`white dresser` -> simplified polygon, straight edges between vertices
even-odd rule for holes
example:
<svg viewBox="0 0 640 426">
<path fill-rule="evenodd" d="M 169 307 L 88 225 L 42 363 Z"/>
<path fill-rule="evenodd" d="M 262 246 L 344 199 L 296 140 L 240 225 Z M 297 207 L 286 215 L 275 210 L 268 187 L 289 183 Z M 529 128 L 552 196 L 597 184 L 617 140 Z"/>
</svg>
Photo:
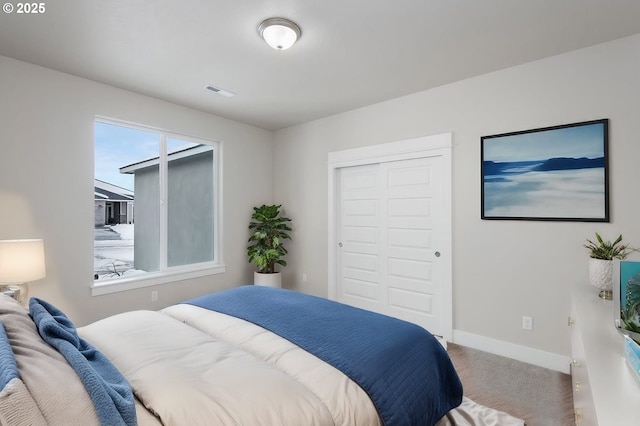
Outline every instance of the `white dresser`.
<svg viewBox="0 0 640 426">
<path fill-rule="evenodd" d="M 571 369 L 576 425 L 581 426 L 640 426 L 640 385 L 635 380 L 626 364 L 624 356 L 624 339 L 614 326 L 613 302 L 600 299 L 596 288 L 585 284 L 575 288 L 572 294 L 572 310 L 569 322 L 572 328 L 572 362 Z"/>
</svg>

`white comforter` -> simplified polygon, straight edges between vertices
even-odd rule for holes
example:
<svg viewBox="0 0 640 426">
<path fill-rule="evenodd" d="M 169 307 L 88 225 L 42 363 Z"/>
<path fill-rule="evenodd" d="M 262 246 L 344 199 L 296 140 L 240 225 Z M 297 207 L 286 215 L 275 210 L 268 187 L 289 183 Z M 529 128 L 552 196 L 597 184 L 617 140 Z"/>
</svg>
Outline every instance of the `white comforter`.
<svg viewBox="0 0 640 426">
<path fill-rule="evenodd" d="M 79 329 L 78 333 L 104 353 L 128 379 L 134 389 L 138 424 L 142 426 L 175 425 L 355 425 L 380 425 L 374 406 L 362 389 L 336 369 L 272 333 L 245 321 L 189 305 L 176 305 L 159 312 L 137 311 L 110 317 Z M 28 312 L 13 299 L 0 294 L 0 315 L 19 370 L 19 378 L 14 378 L 0 392 L 0 425 L 100 425 L 91 401 L 76 373 L 58 352 L 42 340 Z M 436 426 L 493 425 L 523 425 L 522 421 L 465 399 L 460 407 L 450 411 Z"/>
<path fill-rule="evenodd" d="M 338 414 L 334 417 L 335 425 L 379 425 L 380 421 L 371 402 L 364 391 L 354 382 L 330 365 L 274 334 L 258 326 L 236 318 L 190 305 L 176 305 L 163 309 L 164 313 L 210 335 L 233 344 L 278 367 L 307 386 L 327 404 L 331 411 Z M 435 426 L 524 426 L 524 421 L 476 403 L 468 398 L 463 398 L 462 404 L 445 415 Z"/>
<path fill-rule="evenodd" d="M 78 330 L 80 335 L 104 353 L 130 382 L 136 396 L 147 409 L 158 417 L 164 425 L 379 425 L 379 420 L 375 408 L 363 390 L 339 371 L 278 336 L 243 320 L 188 305 L 178 305 L 166 309 L 163 313 L 147 311 L 134 311 L 107 318 Z M 154 424 L 155 419 L 138 409 L 139 424 Z"/>
<path fill-rule="evenodd" d="M 269 331 L 240 319 L 190 305 L 174 305 L 160 312 L 136 311 L 113 316 L 79 329 L 79 334 L 103 352 L 128 379 L 140 404 L 136 406 L 139 425 L 198 425 L 293 426 L 330 425 L 379 426 L 380 421 L 372 402 L 361 388 L 337 369 Z M 496 425 L 505 426 L 522 426 L 524 422 L 507 414 L 490 409 L 465 398 L 461 406 L 449 412 L 436 426 Z"/>
</svg>

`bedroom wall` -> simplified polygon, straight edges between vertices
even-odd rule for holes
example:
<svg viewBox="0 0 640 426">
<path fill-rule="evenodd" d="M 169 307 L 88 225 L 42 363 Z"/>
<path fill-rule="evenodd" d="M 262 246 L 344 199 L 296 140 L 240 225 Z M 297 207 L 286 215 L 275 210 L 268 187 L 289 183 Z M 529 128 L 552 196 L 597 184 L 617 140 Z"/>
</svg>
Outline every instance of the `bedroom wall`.
<svg viewBox="0 0 640 426">
<path fill-rule="evenodd" d="M 285 206 L 287 214 L 294 219 L 294 232 L 284 276 L 285 286 L 321 296 L 327 296 L 327 152 L 453 131 L 453 246 L 454 340 L 484 349 L 525 357 L 527 361 L 547 366 L 564 360 L 571 353 L 567 323 L 572 285 L 588 285 L 587 253 L 581 244 L 596 231 L 611 239 L 622 233 L 626 241 L 640 247 L 640 200 L 637 196 L 640 168 L 637 164 L 640 153 L 639 133 L 640 87 L 640 35 L 500 71 L 333 116 L 279 131 L 275 134 L 274 157 L 274 201 Z M 611 223 L 507 221 L 481 221 L 480 216 L 480 136 L 597 119 L 610 118 L 610 181 Z M 521 330 L 522 315 L 534 317 L 534 331 Z M 308 282 L 301 281 L 304 272 Z"/>
<path fill-rule="evenodd" d="M 248 234 L 247 226 L 253 206 L 271 200 L 271 163 L 259 160 L 272 155 L 272 133 L 250 126 L 155 99 L 0 56 L 0 239 L 25 238 L 43 238 L 45 243 L 47 278 L 31 285 L 31 294 L 47 299 L 65 311 L 78 326 L 105 316 L 131 309 L 156 309 L 200 294 L 241 284 L 252 282 L 251 268 L 246 259 L 245 244 Z M 224 158 L 223 222 L 221 227 L 224 231 L 224 258 L 227 268 L 224 274 L 95 297 L 90 296 L 93 272 L 93 119 L 97 115 L 153 126 L 192 136 L 223 142 Z M 149 295 L 152 290 L 160 291 L 158 303 L 152 303 Z"/>
</svg>

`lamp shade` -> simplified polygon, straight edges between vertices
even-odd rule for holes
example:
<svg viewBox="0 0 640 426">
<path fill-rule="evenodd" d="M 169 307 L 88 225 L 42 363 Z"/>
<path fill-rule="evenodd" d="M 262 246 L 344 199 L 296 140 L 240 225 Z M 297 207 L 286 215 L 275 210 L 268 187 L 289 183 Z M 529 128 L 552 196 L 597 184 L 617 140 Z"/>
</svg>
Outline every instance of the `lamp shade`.
<svg viewBox="0 0 640 426">
<path fill-rule="evenodd" d="M 294 44 L 301 35 L 301 29 L 293 22 L 283 18 L 270 18 L 261 23 L 258 28 L 258 32 L 268 45 L 277 50 L 286 50 Z"/>
<path fill-rule="evenodd" d="M 44 245 L 42 239 L 22 239 L 20 240 L 0 240 L 0 283 L 24 283 L 41 279 L 46 276 L 45 265 Z"/>
</svg>

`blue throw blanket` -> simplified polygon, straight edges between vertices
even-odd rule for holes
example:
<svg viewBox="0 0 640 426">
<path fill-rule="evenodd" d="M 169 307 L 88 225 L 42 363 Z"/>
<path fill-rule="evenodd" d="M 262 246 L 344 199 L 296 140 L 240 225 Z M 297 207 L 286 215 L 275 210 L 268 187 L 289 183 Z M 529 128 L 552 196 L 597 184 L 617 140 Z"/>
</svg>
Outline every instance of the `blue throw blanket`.
<svg viewBox="0 0 640 426">
<path fill-rule="evenodd" d="M 61 353 L 78 375 L 92 400 L 101 424 L 112 426 L 137 425 L 134 397 L 129 383 L 104 355 L 79 336 L 73 323 L 67 318 L 65 314 L 49 303 L 37 298 L 31 298 L 29 304 L 30 313 L 42 338 Z"/>
<path fill-rule="evenodd" d="M 384 424 L 388 426 L 432 426 L 446 413 L 460 404 L 462 400 L 462 385 L 444 348 L 431 334 L 419 326 L 383 315 L 363 310 L 321 298 L 287 290 L 255 286 L 244 286 L 192 299 L 186 303 L 234 316 L 252 322 L 281 336 L 340 370 L 362 387 L 373 401 Z"/>
<path fill-rule="evenodd" d="M 15 357 L 2 322 L 0 322 L 0 391 L 13 379 L 18 377 L 18 371 Z"/>
</svg>

